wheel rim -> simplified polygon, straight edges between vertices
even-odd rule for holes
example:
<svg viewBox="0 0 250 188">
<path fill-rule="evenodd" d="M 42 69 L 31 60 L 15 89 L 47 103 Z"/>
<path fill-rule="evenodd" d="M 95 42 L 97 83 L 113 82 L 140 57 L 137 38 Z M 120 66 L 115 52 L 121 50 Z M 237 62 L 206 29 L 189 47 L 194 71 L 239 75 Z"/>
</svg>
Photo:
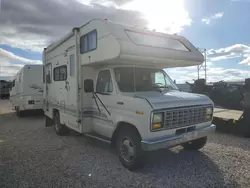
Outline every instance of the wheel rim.
<svg viewBox="0 0 250 188">
<path fill-rule="evenodd" d="M 127 162 L 131 162 L 134 159 L 135 155 L 135 146 L 132 141 L 128 138 L 127 137 L 123 139 L 121 145 L 120 150 L 122 158 Z"/>
</svg>

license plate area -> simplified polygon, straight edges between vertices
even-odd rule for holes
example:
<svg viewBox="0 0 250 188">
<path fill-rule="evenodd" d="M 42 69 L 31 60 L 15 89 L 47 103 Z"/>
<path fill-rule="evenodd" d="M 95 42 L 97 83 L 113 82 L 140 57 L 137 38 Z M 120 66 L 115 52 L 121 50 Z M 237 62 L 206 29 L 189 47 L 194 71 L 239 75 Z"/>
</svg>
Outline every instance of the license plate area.
<svg viewBox="0 0 250 188">
<path fill-rule="evenodd" d="M 194 131 L 196 127 L 194 126 L 185 128 L 177 129 L 175 133 L 176 135 L 180 135 L 185 133 Z"/>
</svg>

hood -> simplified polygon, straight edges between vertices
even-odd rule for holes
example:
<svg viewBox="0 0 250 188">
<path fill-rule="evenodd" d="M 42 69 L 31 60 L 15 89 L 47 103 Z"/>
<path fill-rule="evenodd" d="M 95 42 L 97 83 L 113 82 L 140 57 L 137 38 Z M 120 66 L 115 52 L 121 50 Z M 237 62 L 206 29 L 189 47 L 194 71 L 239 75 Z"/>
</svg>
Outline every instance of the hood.
<svg viewBox="0 0 250 188">
<path fill-rule="evenodd" d="M 213 104 L 213 103 L 207 96 L 199 94 L 182 92 L 175 90 L 164 93 L 161 93 L 156 91 L 144 92 L 136 92 L 136 95 L 137 97 L 146 99 L 151 105 L 153 108 L 154 109 L 160 109 L 176 107 L 191 106 L 198 105 L 202 105 Z"/>
</svg>

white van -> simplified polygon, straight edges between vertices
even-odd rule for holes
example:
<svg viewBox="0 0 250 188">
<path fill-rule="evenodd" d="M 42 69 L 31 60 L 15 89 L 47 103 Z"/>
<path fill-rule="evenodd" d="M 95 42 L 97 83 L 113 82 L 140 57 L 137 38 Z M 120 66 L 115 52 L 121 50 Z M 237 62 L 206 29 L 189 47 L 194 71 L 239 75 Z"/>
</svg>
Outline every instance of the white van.
<svg viewBox="0 0 250 188">
<path fill-rule="evenodd" d="M 144 152 L 181 145 L 186 149 L 200 149 L 205 145 L 208 133 L 214 131 L 216 126 L 212 124 L 213 112 L 213 102 L 207 97 L 203 95 L 180 92 L 177 87 L 163 69 L 170 67 L 192 66 L 201 64 L 204 60 L 202 55 L 186 38 L 176 35 L 171 35 L 135 28 L 95 19 L 78 28 L 74 28 L 66 37 L 44 49 L 43 59 L 45 72 L 44 96 L 45 100 L 44 110 L 46 117 L 46 126 L 53 126 L 58 135 L 68 134 L 71 129 L 90 137 L 110 143 L 117 148 L 121 163 L 127 168 L 132 170 L 144 164 Z"/>
<path fill-rule="evenodd" d="M 12 88 L 10 92 L 10 101 L 12 105 L 13 109 L 15 109 L 19 117 L 23 116 L 25 112 L 37 110 L 42 112 L 43 110 L 43 66 L 41 65 L 24 65 L 19 72 L 15 75 L 13 80 L 12 83 Z"/>
</svg>

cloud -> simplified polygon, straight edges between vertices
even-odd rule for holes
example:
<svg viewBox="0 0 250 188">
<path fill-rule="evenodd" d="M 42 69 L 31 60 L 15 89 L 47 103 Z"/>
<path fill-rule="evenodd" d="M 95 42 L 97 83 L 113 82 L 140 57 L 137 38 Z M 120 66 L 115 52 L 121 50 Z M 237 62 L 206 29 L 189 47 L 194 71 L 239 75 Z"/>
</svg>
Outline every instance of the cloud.
<svg viewBox="0 0 250 188">
<path fill-rule="evenodd" d="M 206 24 L 210 24 L 212 20 L 215 20 L 223 17 L 224 13 L 222 12 L 218 12 L 220 13 L 217 13 L 209 17 L 202 18 L 201 21 L 205 23 Z"/>
<path fill-rule="evenodd" d="M 33 60 L 21 57 L 14 54 L 1 48 L 0 49 L 0 56 L 1 60 L 5 61 L 3 60 L 5 60 L 13 62 L 13 61 L 26 63 L 35 64 L 42 64 L 42 61 L 38 60 Z"/>
<path fill-rule="evenodd" d="M 119 0 L 121 1 L 85 0 L 74 0 L 70 1 L 66 0 L 45 0 L 41 1 L 25 0 L 20 1 L 12 0 L 2 0 L 2 7 L 0 21 L 0 44 L 5 44 L 14 47 L 28 50 L 41 52 L 46 46 L 60 38 L 67 33 L 74 27 L 79 26 L 94 18 L 107 18 L 113 21 L 132 25 L 143 26 L 147 25 L 147 22 L 138 11 L 126 10 L 115 8 L 119 5 L 122 5 L 125 1 Z M 113 3 L 115 6 L 111 6 L 108 2 Z"/>
<path fill-rule="evenodd" d="M 21 57 L 14 54 L 1 48 L 0 49 L 0 76 L 3 77 L 8 77 L 12 76 L 18 72 L 24 64 L 40 64 L 43 63 L 39 60 L 34 60 Z M 17 62 L 19 63 L 16 63 Z"/>
<path fill-rule="evenodd" d="M 130 10 L 134 10 L 142 13 L 142 14 L 147 21 L 148 19 L 148 27 L 151 29 L 156 29 L 156 31 L 165 32 L 172 34 L 175 33 L 179 33 L 184 27 L 189 26 L 191 25 L 192 21 L 190 17 L 189 18 L 189 13 L 185 10 L 184 1 L 182 0 L 167 1 L 167 0 L 135 0 L 133 1 L 124 5 L 120 7 L 123 9 Z"/>
<path fill-rule="evenodd" d="M 66 0 L 41 0 L 43 1 L 25 0 L 20 1 L 12 0 L 2 0 L 0 23 L 0 44 L 5 44 L 14 47 L 32 51 L 40 52 L 51 43 L 57 40 L 70 31 L 73 27 L 80 26 L 94 18 L 107 19 L 112 21 L 136 26 L 147 27 L 161 31 L 172 33 L 180 32 L 185 26 L 191 25 L 191 20 L 187 11 L 184 9 L 183 0 L 176 0 L 170 3 L 168 1 L 158 0 L 149 0 L 145 3 L 140 0 L 74 0 L 70 1 Z"/>
<path fill-rule="evenodd" d="M 243 2 L 250 3 L 250 0 L 231 0 L 231 2 Z"/>
<path fill-rule="evenodd" d="M 244 59 L 238 63 L 241 64 L 246 65 L 250 65 L 250 46 L 249 46 L 242 44 L 236 44 L 231 46 L 223 48 L 217 49 L 211 49 L 207 51 L 207 81 L 210 82 L 215 82 L 223 80 L 226 81 L 244 81 L 245 79 L 250 77 L 250 71 L 247 66 L 244 70 L 244 67 L 238 69 L 234 68 L 229 69 L 224 67 L 220 67 L 219 64 L 216 64 L 216 61 L 229 59 L 234 58 L 238 58 L 240 57 Z M 193 79 L 197 79 L 198 77 L 197 66 L 193 66 L 191 67 L 174 68 L 168 69 L 166 70 L 171 77 L 173 79 L 177 81 L 177 83 L 193 82 Z M 200 78 L 205 78 L 204 72 L 202 69 L 200 72 Z"/>
<path fill-rule="evenodd" d="M 234 44 L 236 45 L 229 46 L 225 48 L 215 49 L 211 49 L 207 51 L 207 56 L 210 61 L 216 61 L 228 59 L 234 58 L 238 58 L 240 57 L 244 59 L 240 62 L 238 63 L 241 64 L 250 65 L 250 46 L 243 44 Z"/>
</svg>

